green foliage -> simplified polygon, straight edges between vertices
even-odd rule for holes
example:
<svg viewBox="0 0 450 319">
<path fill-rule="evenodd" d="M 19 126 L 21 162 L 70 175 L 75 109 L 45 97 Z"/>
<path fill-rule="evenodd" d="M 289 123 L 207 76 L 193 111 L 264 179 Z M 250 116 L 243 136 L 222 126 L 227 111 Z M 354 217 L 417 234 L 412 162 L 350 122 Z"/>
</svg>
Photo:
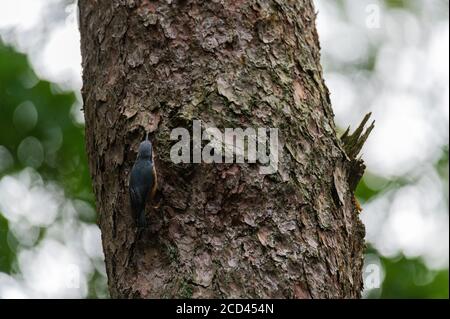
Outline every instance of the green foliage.
<svg viewBox="0 0 450 319">
<path fill-rule="evenodd" d="M 385 270 L 386 275 L 383 284 L 383 288 L 381 298 L 449 298 L 449 276 L 448 269 L 445 270 L 435 271 L 428 269 L 420 259 L 408 259 L 402 257 L 390 259 L 384 258 L 382 260 Z"/>
<path fill-rule="evenodd" d="M 25 55 L 16 53 L 12 49 L 0 45 L 0 145 L 5 146 L 14 156 L 14 164 L 10 171 L 19 170 L 30 164 L 26 160 L 26 150 L 23 156 L 18 156 L 20 144 L 28 137 L 34 137 L 40 142 L 42 150 L 37 149 L 32 155 L 34 159 L 31 164 L 36 168 L 43 177 L 61 183 L 69 196 L 81 198 L 93 202 L 92 194 L 83 140 L 83 128 L 74 121 L 72 114 L 72 109 L 76 101 L 75 94 L 71 92 L 63 92 L 54 84 L 38 79 L 31 69 Z"/>
<path fill-rule="evenodd" d="M 94 201 L 84 145 L 84 126 L 76 121 L 74 114 L 79 106 L 74 92 L 65 92 L 55 84 L 38 79 L 34 73 L 25 55 L 17 52 L 10 47 L 5 46 L 0 43 L 0 152 L 0 180 L 4 177 L 21 171 L 27 167 L 32 167 L 41 177 L 45 183 L 52 182 L 63 189 L 65 198 L 73 200 L 81 200 L 84 205 L 94 207 Z M 17 265 L 17 254 L 21 248 L 20 238 L 15 238 L 8 222 L 0 210 L 0 271 L 9 274 L 16 274 L 18 270 Z M 91 275 L 88 297 L 106 296 L 105 277 L 95 270 Z M 91 214 L 79 213 L 80 222 L 95 223 L 96 217 Z M 39 231 L 38 241 L 33 245 L 37 245 L 45 236 L 46 228 L 42 227 Z M 5 152 L 8 158 L 8 165 L 5 164 Z"/>
<path fill-rule="evenodd" d="M 405 0 L 385 0 L 386 5 L 391 8 L 402 8 L 406 7 L 407 4 Z"/>
<path fill-rule="evenodd" d="M 14 258 L 14 252 L 8 243 L 8 224 L 6 219 L 2 215 L 0 211 L 0 272 L 5 272 L 9 273 L 11 271 L 12 265 Z"/>
</svg>

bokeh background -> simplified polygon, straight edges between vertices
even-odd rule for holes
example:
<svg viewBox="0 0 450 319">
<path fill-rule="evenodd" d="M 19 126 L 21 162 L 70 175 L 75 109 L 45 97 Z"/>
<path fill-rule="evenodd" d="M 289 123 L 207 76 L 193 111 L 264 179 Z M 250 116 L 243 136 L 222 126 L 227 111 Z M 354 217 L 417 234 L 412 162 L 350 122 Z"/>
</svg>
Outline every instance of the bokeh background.
<svg viewBox="0 0 450 319">
<path fill-rule="evenodd" d="M 325 79 L 329 88 L 338 127 L 344 130 L 348 125 L 355 127 L 367 112 L 372 111 L 376 126 L 363 150 L 367 171 L 357 190 L 357 196 L 363 207 L 361 217 L 366 226 L 367 247 L 364 274 L 366 298 L 449 298 L 448 268 L 449 258 L 449 129 L 449 0 L 315 0 Z M 96 224 L 96 215 L 84 148 L 84 125 L 81 97 L 81 65 L 76 3 L 72 0 L 0 0 L 0 298 L 108 298 L 100 232 Z"/>
</svg>

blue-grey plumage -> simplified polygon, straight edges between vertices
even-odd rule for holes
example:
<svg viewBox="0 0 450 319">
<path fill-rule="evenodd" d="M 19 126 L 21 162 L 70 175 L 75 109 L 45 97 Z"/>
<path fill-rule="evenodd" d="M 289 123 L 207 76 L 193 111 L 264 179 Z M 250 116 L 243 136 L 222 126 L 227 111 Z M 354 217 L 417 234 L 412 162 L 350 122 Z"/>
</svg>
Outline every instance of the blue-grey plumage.
<svg viewBox="0 0 450 319">
<path fill-rule="evenodd" d="M 145 209 L 147 199 L 150 193 L 151 197 L 153 197 L 156 190 L 156 172 L 153 160 L 153 154 L 152 145 L 147 136 L 145 141 L 142 142 L 139 147 L 137 158 L 131 171 L 129 182 L 129 188 L 131 205 L 135 216 L 138 227 L 143 228 L 147 227 Z"/>
</svg>

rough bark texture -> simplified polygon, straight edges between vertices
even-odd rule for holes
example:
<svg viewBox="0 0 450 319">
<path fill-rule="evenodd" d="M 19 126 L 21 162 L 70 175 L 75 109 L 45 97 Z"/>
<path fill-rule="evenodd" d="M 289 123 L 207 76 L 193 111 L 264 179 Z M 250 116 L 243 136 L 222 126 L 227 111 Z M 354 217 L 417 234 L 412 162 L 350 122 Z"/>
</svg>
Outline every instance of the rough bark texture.
<svg viewBox="0 0 450 319">
<path fill-rule="evenodd" d="M 97 203 L 111 297 L 198 297 L 359 298 L 362 285 L 364 230 L 353 200 L 354 176 L 358 179 L 363 165 L 356 157 L 345 153 L 346 145 L 337 138 L 328 91 L 323 81 L 312 0 L 159 0 L 79 0 L 87 149 Z M 208 127 L 279 127 L 280 143 L 279 171 L 272 175 L 260 175 L 256 164 L 173 164 L 169 158 L 171 129 L 180 126 L 190 128 L 194 119 L 201 119 Z M 159 209 L 147 208 L 151 228 L 138 238 L 130 208 L 127 185 L 129 173 L 145 131 L 149 131 L 155 148 L 161 197 Z"/>
</svg>

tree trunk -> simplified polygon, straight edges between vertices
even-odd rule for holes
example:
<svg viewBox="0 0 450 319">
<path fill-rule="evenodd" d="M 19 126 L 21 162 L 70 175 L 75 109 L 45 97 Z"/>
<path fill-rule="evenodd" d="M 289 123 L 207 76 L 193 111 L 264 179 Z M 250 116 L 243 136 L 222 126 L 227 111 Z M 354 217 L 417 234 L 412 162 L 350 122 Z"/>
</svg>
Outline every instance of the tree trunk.
<svg viewBox="0 0 450 319">
<path fill-rule="evenodd" d="M 158 0 L 79 0 L 80 24 L 83 64 L 83 92 L 87 149 L 101 231 L 111 297 L 126 298 L 209 297 L 220 298 L 359 298 L 362 287 L 364 229 L 354 202 L 353 191 L 363 171 L 363 163 L 355 158 L 364 139 L 359 131 L 344 142 L 337 138 L 328 91 L 323 81 L 312 0 Z M 185 127 L 191 130 L 193 120 L 201 120 L 204 126 L 223 128 L 271 127 L 279 129 L 279 171 L 270 175 L 260 175 L 258 164 L 247 163 L 199 164 L 174 164 L 170 158 L 172 128 Z M 149 229 L 138 235 L 129 202 L 128 180 L 138 146 L 147 131 L 154 147 L 159 184 L 159 208 L 147 207 Z"/>
</svg>

